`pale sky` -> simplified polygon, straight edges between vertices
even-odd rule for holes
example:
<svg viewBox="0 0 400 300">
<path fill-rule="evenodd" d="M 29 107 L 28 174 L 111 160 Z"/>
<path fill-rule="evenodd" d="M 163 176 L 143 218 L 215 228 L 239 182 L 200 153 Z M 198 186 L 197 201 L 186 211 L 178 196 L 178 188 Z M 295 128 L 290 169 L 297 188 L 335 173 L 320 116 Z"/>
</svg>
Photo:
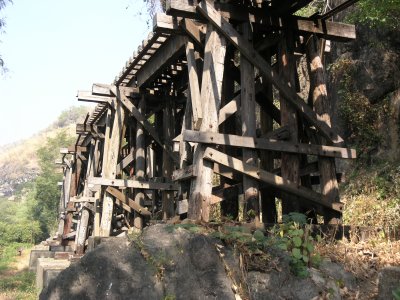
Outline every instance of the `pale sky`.
<svg viewBox="0 0 400 300">
<path fill-rule="evenodd" d="M 5 32 L 0 34 L 0 53 L 9 72 L 0 77 L 0 145 L 8 144 L 28 137 L 50 125 L 62 111 L 71 106 L 85 104 L 77 101 L 75 97 L 77 90 L 90 90 L 92 83 L 111 83 L 134 51 L 150 31 L 146 23 L 147 17 L 146 7 L 142 0 L 14 0 L 14 4 L 9 4 L 0 14 L 6 21 Z"/>
</svg>

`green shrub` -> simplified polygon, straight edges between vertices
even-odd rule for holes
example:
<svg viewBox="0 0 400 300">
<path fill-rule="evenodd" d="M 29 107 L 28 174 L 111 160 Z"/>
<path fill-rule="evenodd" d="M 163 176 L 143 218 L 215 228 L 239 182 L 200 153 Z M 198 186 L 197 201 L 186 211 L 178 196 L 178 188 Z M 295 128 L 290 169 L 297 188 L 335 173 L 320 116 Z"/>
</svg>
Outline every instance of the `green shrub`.
<svg viewBox="0 0 400 300">
<path fill-rule="evenodd" d="M 278 248 L 288 252 L 290 255 L 290 265 L 292 273 L 300 277 L 307 277 L 309 273 L 308 271 L 308 267 L 319 265 L 321 259 L 318 253 L 315 253 L 314 249 L 315 239 L 311 236 L 310 226 L 307 222 L 306 216 L 302 214 L 294 212 L 283 216 L 283 223 L 275 226 L 272 230 L 273 235 L 275 238 L 275 244 Z M 319 235 L 317 238 L 320 239 Z"/>
</svg>

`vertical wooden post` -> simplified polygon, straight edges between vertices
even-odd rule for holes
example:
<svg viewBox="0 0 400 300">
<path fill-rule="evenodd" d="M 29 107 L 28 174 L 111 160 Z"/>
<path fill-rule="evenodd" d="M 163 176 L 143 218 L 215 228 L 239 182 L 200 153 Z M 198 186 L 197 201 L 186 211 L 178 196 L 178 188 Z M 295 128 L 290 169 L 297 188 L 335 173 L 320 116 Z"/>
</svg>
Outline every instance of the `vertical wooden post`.
<svg viewBox="0 0 400 300">
<path fill-rule="evenodd" d="M 172 100 L 170 98 L 165 101 L 165 105 L 163 113 L 163 134 L 165 147 L 170 150 L 172 150 L 172 146 L 171 141 L 174 136 L 175 132 L 174 112 L 172 104 Z M 170 191 L 162 191 L 162 204 L 163 220 L 166 220 L 174 216 L 174 193 Z M 165 150 L 163 152 L 163 159 L 162 168 L 163 176 L 167 181 L 171 180 L 173 169 L 173 162 Z"/>
<path fill-rule="evenodd" d="M 196 60 L 196 56 L 193 43 L 191 41 L 187 41 L 186 46 L 186 54 L 188 70 L 189 84 L 189 94 L 188 99 L 192 100 L 186 103 L 191 105 L 191 111 L 193 115 L 192 122 L 193 120 L 193 127 L 196 131 L 200 128 L 203 116 L 202 115 L 202 111 L 200 94 L 198 70 Z"/>
<path fill-rule="evenodd" d="M 84 251 L 85 243 L 87 235 L 87 232 L 89 219 L 90 213 L 89 215 L 89 210 L 85 208 L 84 207 L 81 211 L 81 217 L 80 215 L 79 225 L 77 229 L 75 245 L 77 254 L 82 254 Z"/>
<path fill-rule="evenodd" d="M 145 171 L 146 165 L 145 161 L 146 157 L 145 152 L 145 138 L 144 129 L 142 125 L 137 121 L 136 134 L 136 148 L 135 171 L 135 180 L 143 180 L 145 175 Z M 137 204 L 142 205 L 144 200 L 144 195 L 143 190 L 139 189 L 135 189 L 135 197 L 134 199 Z M 141 215 L 135 212 L 134 215 L 134 226 L 139 229 L 143 229 L 143 219 Z M 139 112 L 144 115 L 145 113 L 145 99 L 143 94 L 139 100 L 138 107 Z"/>
<path fill-rule="evenodd" d="M 243 55 L 240 58 L 241 88 L 241 108 L 242 130 L 242 136 L 247 136 L 256 137 L 256 125 L 255 100 L 254 67 Z M 251 219 L 255 219 L 257 223 L 260 221 L 259 216 L 259 194 L 257 181 L 247 176 L 243 176 L 243 181 L 244 201 L 246 205 L 246 212 Z M 243 162 L 252 165 L 257 165 L 257 152 L 252 149 L 243 149 Z M 248 39 L 252 39 L 252 33 L 249 24 L 242 24 L 243 36 Z M 252 215 L 248 214 L 252 211 Z"/>
<path fill-rule="evenodd" d="M 201 91 L 201 98 L 203 102 L 203 120 L 200 129 L 201 131 L 218 132 L 218 113 L 221 102 L 221 90 L 224 71 L 224 61 L 226 49 L 226 43 L 224 38 L 217 33 L 211 24 L 207 24 L 207 28 L 206 41 L 204 55 L 204 61 Z M 213 172 L 213 163 L 207 161 L 203 161 L 203 155 L 205 150 L 204 146 L 199 144 L 196 147 L 193 160 L 197 176 L 196 180 L 192 180 L 191 192 L 189 200 L 188 217 L 191 219 L 202 219 L 207 222 L 209 220 L 210 204 L 212 188 Z"/>
<path fill-rule="evenodd" d="M 267 188 L 260 189 L 261 198 L 262 223 L 277 223 L 277 213 L 275 201 L 275 197 L 271 189 Z M 265 110 L 261 109 L 260 115 L 261 127 L 261 134 L 265 134 L 273 130 L 273 119 Z M 268 151 L 260 151 L 261 169 L 268 171 L 272 171 L 274 167 L 274 161 L 273 157 L 272 152 Z M 265 81 L 264 87 L 266 96 L 273 100 L 273 94 L 272 83 Z M 267 54 L 268 61 L 270 61 L 270 55 L 269 50 Z"/>
<path fill-rule="evenodd" d="M 125 113 L 121 103 L 117 101 L 115 108 L 113 123 L 111 130 L 109 128 L 109 122 L 107 125 L 106 132 L 104 149 L 107 150 L 107 156 L 103 156 L 102 177 L 110 179 L 115 179 L 116 175 L 116 166 L 118 161 L 120 149 L 120 143 L 121 139 L 120 137 L 122 128 L 124 121 Z M 105 192 L 104 194 L 101 220 L 100 227 L 100 236 L 106 237 L 110 235 L 112 218 L 113 212 L 113 197 L 109 193 Z M 111 131 L 110 137 L 106 134 Z"/>
<path fill-rule="evenodd" d="M 284 31 L 284 35 L 279 46 L 279 58 L 278 60 L 280 72 L 285 80 L 294 91 L 295 87 L 295 83 L 296 69 L 294 55 L 294 38 L 291 30 L 286 28 Z M 298 142 L 298 118 L 296 110 L 281 96 L 280 102 L 281 120 L 281 126 L 288 126 L 290 137 L 289 141 L 294 142 Z M 292 154 L 282 153 L 281 160 L 281 169 L 282 177 L 296 184 L 300 184 L 299 170 L 300 162 L 299 154 Z M 299 205 L 297 197 L 282 192 L 282 213 L 287 214 L 293 211 L 299 211 Z"/>
<path fill-rule="evenodd" d="M 308 37 L 306 45 L 310 74 L 310 93 L 312 93 L 313 104 L 315 112 L 320 115 L 325 122 L 331 127 L 331 123 L 330 112 L 331 112 L 330 101 L 328 97 L 326 85 L 326 78 L 322 62 L 318 45 L 318 38 L 313 35 Z M 334 158 L 318 157 L 318 163 L 320 174 L 321 193 L 331 202 L 339 202 L 339 192 L 336 174 L 335 162 Z M 335 223 L 340 216 L 340 215 L 331 211 L 325 210 L 324 215 L 324 223 Z M 325 145 L 327 142 L 324 138 L 320 137 L 318 142 Z"/>
<path fill-rule="evenodd" d="M 89 188 L 87 184 L 88 178 L 92 176 L 93 176 L 93 163 L 94 157 L 95 145 L 96 141 L 92 140 L 90 146 L 90 150 L 89 157 L 87 162 L 87 166 L 86 173 L 84 180 L 84 186 L 83 195 L 85 196 L 89 196 Z"/>
<path fill-rule="evenodd" d="M 234 96 L 235 82 L 232 74 L 234 66 L 233 61 L 235 52 L 235 48 L 233 46 L 227 45 L 225 60 L 225 73 L 223 79 L 221 106 L 226 105 Z M 237 192 L 234 192 L 230 189 L 224 189 L 223 198 L 225 199 L 221 203 L 221 214 L 226 217 L 230 216 L 229 217 L 235 220 L 238 218 L 239 209 L 238 194 Z M 226 134 L 237 134 L 237 119 L 241 119 L 238 112 L 235 116 L 228 118 L 220 127 L 220 131 Z M 222 152 L 235 157 L 237 156 L 237 149 L 233 149 L 232 147 L 222 146 Z M 221 176 L 220 181 L 222 187 L 226 185 L 232 185 L 237 183 L 237 182 L 227 178 Z"/>
</svg>

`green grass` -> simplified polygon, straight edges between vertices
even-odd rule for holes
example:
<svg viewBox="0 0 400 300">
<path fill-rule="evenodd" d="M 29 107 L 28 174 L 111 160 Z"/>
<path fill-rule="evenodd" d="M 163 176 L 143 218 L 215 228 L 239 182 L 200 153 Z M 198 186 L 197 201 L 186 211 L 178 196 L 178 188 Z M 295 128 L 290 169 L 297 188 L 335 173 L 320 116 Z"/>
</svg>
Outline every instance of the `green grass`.
<svg viewBox="0 0 400 300">
<path fill-rule="evenodd" d="M 10 276 L 4 277 L 0 279 L 0 291 L 8 295 L 12 296 L 13 299 L 36 299 L 35 275 L 35 273 L 30 271 L 25 270 Z"/>
<path fill-rule="evenodd" d="M 27 249 L 31 248 L 33 246 L 31 244 L 21 243 L 12 243 L 6 245 L 0 246 L 0 275 L 9 269 L 11 264 L 16 261 L 16 257 L 18 253 L 18 249 L 20 248 Z"/>
<path fill-rule="evenodd" d="M 6 295 L 8 299 L 9 298 L 18 300 L 19 299 L 29 299 L 36 299 L 35 274 L 27 270 L 19 271 L 21 272 L 14 273 L 12 269 L 12 265 L 16 260 L 19 248 L 28 249 L 33 245 L 28 244 L 16 243 L 12 243 L 6 245 L 0 246 L 0 294 Z"/>
</svg>

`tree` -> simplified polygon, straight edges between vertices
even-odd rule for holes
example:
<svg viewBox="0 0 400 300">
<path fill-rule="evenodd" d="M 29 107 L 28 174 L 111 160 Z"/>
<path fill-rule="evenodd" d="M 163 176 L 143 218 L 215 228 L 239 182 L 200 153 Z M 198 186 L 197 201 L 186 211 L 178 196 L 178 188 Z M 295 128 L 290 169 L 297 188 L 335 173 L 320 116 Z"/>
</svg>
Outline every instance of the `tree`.
<svg viewBox="0 0 400 300">
<path fill-rule="evenodd" d="M 5 8 L 8 3 L 12 3 L 12 0 L 0 0 L 0 11 L 1 11 Z M 0 32 L 3 32 L 4 30 L 5 23 L 4 19 L 0 18 Z M 5 71 L 4 62 L 0 54 L 0 69 L 3 71 Z"/>
<path fill-rule="evenodd" d="M 400 0 L 362 0 L 357 3 L 357 10 L 353 13 L 351 17 L 352 21 L 357 21 L 361 23 L 366 24 L 372 27 L 382 27 L 394 30 L 400 29 L 400 24 L 399 20 L 400 16 Z"/>
<path fill-rule="evenodd" d="M 46 144 L 37 151 L 41 171 L 35 182 L 35 191 L 33 199 L 31 203 L 31 214 L 33 219 L 39 222 L 42 234 L 41 238 L 47 238 L 49 235 L 56 225 L 60 195 L 60 191 L 57 185 L 57 182 L 62 180 L 62 174 L 56 170 L 54 162 L 59 155 L 59 149 L 72 143 L 73 138 L 68 136 L 66 132 L 62 131 L 53 138 L 48 138 Z"/>
</svg>

